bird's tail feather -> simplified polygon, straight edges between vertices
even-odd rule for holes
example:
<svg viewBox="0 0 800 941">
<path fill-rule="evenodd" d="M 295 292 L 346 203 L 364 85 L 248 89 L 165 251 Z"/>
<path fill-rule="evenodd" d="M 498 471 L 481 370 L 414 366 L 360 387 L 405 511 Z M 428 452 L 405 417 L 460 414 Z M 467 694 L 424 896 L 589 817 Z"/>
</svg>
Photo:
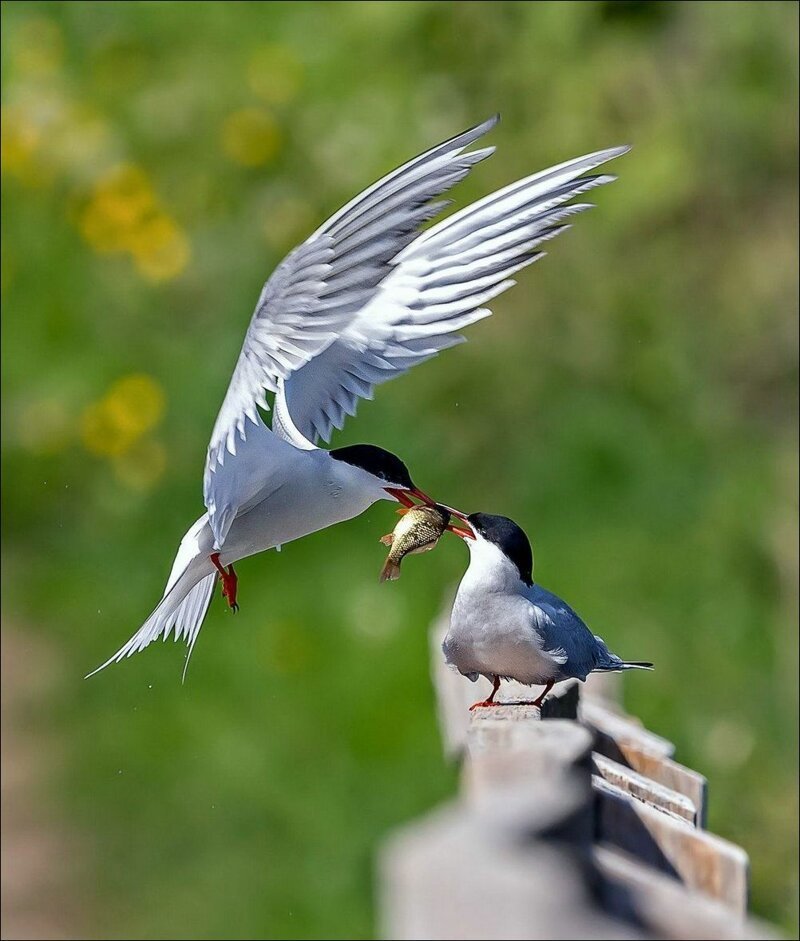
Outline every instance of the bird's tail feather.
<svg viewBox="0 0 800 941">
<path fill-rule="evenodd" d="M 595 672 L 618 672 L 633 669 L 638 669 L 653 670 L 655 665 L 651 662 L 643 661 L 623 661 L 621 660 L 615 663 L 596 667 Z"/>
<path fill-rule="evenodd" d="M 216 577 L 214 572 L 203 574 L 207 558 L 191 561 L 169 589 L 141 628 L 108 660 L 87 675 L 87 679 L 111 664 L 119 661 L 141 650 L 160 637 L 165 640 L 174 629 L 174 640 L 184 639 L 189 646 L 183 675 L 185 679 L 186 669 L 212 596 Z M 204 567 L 198 572 L 198 563 Z"/>
</svg>

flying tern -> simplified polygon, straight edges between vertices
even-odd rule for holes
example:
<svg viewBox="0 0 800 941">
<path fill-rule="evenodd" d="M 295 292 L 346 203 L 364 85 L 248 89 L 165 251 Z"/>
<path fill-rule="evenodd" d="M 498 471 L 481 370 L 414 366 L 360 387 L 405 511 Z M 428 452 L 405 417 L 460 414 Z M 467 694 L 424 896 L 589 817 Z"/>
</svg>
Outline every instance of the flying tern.
<svg viewBox="0 0 800 941">
<path fill-rule="evenodd" d="M 359 398 L 373 398 L 374 388 L 464 340 L 459 331 L 492 313 L 486 304 L 515 283 L 512 276 L 544 255 L 538 246 L 570 227 L 566 220 L 591 206 L 573 199 L 616 178 L 591 171 L 629 149 L 621 146 L 576 158 L 510 184 L 423 230 L 419 229 L 449 204 L 438 199 L 494 151 L 494 147 L 467 149 L 497 124 L 498 115 L 404 163 L 344 206 L 280 263 L 263 287 L 209 442 L 204 477 L 205 512 L 183 537 L 161 600 L 141 627 L 99 670 L 171 635 L 188 643 L 187 666 L 218 577 L 229 606 L 237 610 L 235 562 L 354 517 L 381 499 L 410 505 L 435 502 L 416 486 L 405 464 L 395 455 L 371 443 L 328 450 L 319 446 L 355 412 Z M 266 393 L 274 394 L 271 428 L 264 423 L 259 408 L 269 411 Z"/>
</svg>

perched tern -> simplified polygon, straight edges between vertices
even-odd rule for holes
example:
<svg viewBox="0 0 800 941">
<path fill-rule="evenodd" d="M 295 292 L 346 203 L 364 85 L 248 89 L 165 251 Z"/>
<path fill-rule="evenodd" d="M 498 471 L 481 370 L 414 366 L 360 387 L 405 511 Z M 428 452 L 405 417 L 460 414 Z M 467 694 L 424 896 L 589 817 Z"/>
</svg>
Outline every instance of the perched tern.
<svg viewBox="0 0 800 941">
<path fill-rule="evenodd" d="M 204 478 L 205 512 L 182 539 L 162 599 L 140 629 L 98 671 L 171 634 L 188 643 L 187 666 L 218 577 L 229 605 L 236 610 L 237 579 L 234 562 L 357 516 L 378 500 L 433 504 L 433 500 L 416 487 L 404 463 L 389 451 L 366 444 L 327 450 L 316 445 L 355 412 L 359 398 L 372 398 L 374 388 L 463 340 L 459 330 L 491 314 L 486 303 L 515 283 L 511 276 L 544 255 L 537 247 L 570 227 L 564 220 L 590 207 L 570 200 L 615 178 L 591 171 L 629 149 L 621 146 L 577 158 L 510 184 L 420 232 L 419 228 L 448 204 L 435 200 L 463 178 L 495 148 L 466 149 L 496 125 L 496 116 L 414 158 L 376 183 L 343 207 L 283 260 L 263 286 L 209 443 Z M 266 393 L 274 393 L 272 428 L 266 427 L 258 408 L 269 410 Z"/>
<path fill-rule="evenodd" d="M 625 661 L 609 651 L 603 640 L 592 632 L 571 607 L 562 599 L 533 582 L 533 556 L 529 540 L 523 530 L 509 518 L 475 512 L 466 519 L 469 530 L 460 532 L 470 551 L 470 563 L 457 591 L 448 631 L 442 644 L 446 661 L 474 682 L 482 675 L 494 684 L 489 697 L 470 708 L 501 705 L 494 699 L 502 679 L 513 679 L 525 685 L 544 686 L 542 693 L 529 704 L 539 706 L 555 683 L 572 677 L 584 681 L 591 672 L 616 672 L 634 669 L 654 669 L 651 662 Z"/>
</svg>

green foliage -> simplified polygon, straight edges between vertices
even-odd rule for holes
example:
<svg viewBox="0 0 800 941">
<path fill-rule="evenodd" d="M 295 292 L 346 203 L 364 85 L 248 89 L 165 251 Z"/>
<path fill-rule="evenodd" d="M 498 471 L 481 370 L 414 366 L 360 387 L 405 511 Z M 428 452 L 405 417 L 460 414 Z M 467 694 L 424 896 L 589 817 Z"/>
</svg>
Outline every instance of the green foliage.
<svg viewBox="0 0 800 941">
<path fill-rule="evenodd" d="M 372 441 L 402 454 L 421 486 L 451 504 L 511 515 L 533 536 L 539 581 L 568 598 L 621 655 L 655 660 L 656 673 L 626 678 L 626 703 L 654 730 L 676 741 L 679 759 L 710 776 L 711 827 L 751 852 L 754 910 L 796 931 L 796 692 L 797 6 L 790 3 L 348 3 L 16 3 L 3 5 L 3 476 L 6 620 L 49 641 L 63 669 L 52 710 L 28 718 L 31 729 L 57 738 L 67 760 L 50 796 L 85 839 L 84 900 L 96 937 L 367 937 L 373 933 L 373 855 L 383 833 L 455 792 L 455 776 L 439 754 L 425 630 L 466 561 L 455 539 L 408 565 L 398 585 L 377 585 L 389 508 L 240 565 L 242 613 L 232 619 L 216 596 L 184 687 L 181 649 L 157 646 L 85 683 L 81 677 L 136 630 L 161 592 L 175 544 L 202 509 L 200 485 L 205 445 L 260 284 L 284 253 L 358 189 L 407 157 L 500 109 L 496 154 L 454 193 L 459 204 L 557 160 L 628 141 L 636 146 L 614 169 L 621 177 L 495 308 L 495 316 L 470 331 L 472 341 L 380 391 L 335 441 Z"/>
</svg>

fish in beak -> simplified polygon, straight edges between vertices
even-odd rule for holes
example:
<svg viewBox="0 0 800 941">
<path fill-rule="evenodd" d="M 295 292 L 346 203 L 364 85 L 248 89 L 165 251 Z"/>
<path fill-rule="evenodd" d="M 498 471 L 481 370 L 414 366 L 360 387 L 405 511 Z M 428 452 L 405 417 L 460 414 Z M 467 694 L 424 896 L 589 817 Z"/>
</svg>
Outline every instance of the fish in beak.
<svg viewBox="0 0 800 941">
<path fill-rule="evenodd" d="M 411 498 L 412 494 L 424 505 L 435 506 L 436 502 L 424 492 L 416 488 L 406 490 L 388 487 L 384 489 L 403 505 L 395 512 L 402 516 L 417 505 Z M 462 528 L 449 524 L 445 529 L 463 539 L 475 539 L 474 533 L 471 528 Z M 467 515 L 456 509 L 443 504 L 438 504 L 445 510 L 458 519 L 467 522 Z"/>
</svg>

